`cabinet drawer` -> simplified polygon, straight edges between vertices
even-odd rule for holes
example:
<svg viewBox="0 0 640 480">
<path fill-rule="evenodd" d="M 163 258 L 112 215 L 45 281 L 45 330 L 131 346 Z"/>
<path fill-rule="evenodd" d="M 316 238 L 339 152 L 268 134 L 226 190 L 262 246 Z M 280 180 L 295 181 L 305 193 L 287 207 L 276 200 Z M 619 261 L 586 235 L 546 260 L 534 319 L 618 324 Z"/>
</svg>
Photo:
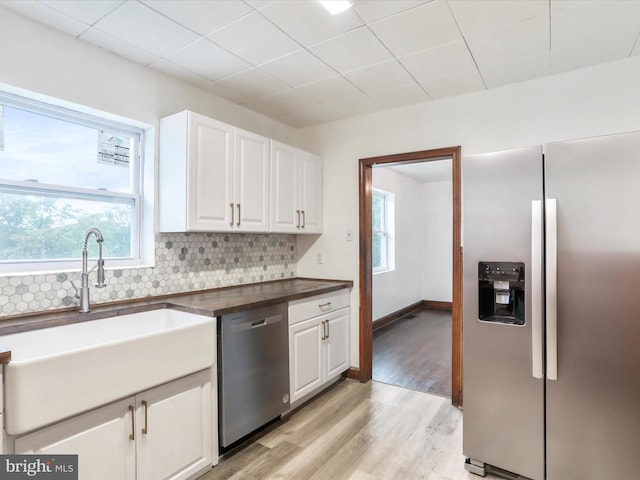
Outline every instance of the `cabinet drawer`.
<svg viewBox="0 0 640 480">
<path fill-rule="evenodd" d="M 350 293 L 348 289 L 343 289 L 338 291 L 326 293 L 308 298 L 296 300 L 289 302 L 289 325 L 320 315 L 332 312 L 339 309 L 349 306 L 350 302 Z"/>
</svg>

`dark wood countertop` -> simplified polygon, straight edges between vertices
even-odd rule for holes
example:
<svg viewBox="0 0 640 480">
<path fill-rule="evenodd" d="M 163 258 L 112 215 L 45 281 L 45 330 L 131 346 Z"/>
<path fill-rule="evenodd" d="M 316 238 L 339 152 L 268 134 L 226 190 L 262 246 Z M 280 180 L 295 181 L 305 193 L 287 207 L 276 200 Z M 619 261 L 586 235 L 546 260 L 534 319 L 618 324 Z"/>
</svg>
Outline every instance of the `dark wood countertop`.
<svg viewBox="0 0 640 480">
<path fill-rule="evenodd" d="M 79 313 L 77 307 L 34 314 L 11 316 L 0 320 L 0 345 L 2 342 L 2 335 L 110 317 L 161 308 L 173 308 L 187 312 L 214 317 L 240 311 L 289 301 L 352 287 L 352 281 L 299 278 L 281 280 L 169 295 L 134 300 L 93 305 L 90 313 Z M 0 347 L 0 364 L 10 361 L 11 352 Z"/>
<path fill-rule="evenodd" d="M 289 301 L 352 287 L 353 282 L 347 281 L 341 281 L 298 278 L 273 282 L 268 282 L 216 290 L 203 293 L 197 292 L 190 294 L 177 296 L 167 301 L 169 307 L 204 315 L 217 316 Z"/>
</svg>

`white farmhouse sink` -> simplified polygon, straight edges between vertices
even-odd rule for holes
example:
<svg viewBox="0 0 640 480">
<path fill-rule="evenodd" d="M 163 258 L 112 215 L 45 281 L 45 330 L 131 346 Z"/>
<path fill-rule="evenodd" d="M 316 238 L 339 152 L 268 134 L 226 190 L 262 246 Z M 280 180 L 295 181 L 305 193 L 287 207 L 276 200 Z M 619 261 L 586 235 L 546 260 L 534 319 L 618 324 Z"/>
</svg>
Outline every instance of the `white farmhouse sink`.
<svg viewBox="0 0 640 480">
<path fill-rule="evenodd" d="M 163 308 L 143 312 L 1 336 L 0 343 L 11 349 L 12 360 L 5 368 L 4 388 L 5 400 L 5 426 L 8 434 L 17 435 L 183 376 L 209 367 L 215 363 L 216 355 L 215 318 Z"/>
</svg>

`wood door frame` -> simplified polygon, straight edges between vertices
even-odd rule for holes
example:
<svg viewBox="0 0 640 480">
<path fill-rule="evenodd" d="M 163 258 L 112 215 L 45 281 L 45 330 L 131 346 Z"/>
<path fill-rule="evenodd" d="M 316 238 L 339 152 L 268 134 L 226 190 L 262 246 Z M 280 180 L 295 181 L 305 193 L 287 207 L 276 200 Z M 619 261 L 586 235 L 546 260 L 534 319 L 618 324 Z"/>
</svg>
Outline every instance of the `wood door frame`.
<svg viewBox="0 0 640 480">
<path fill-rule="evenodd" d="M 358 376 L 361 383 L 372 379 L 372 344 L 373 340 L 372 309 L 372 180 L 372 167 L 376 165 L 405 164 L 446 159 L 451 159 L 452 163 L 453 251 L 452 318 L 452 385 L 451 396 L 453 405 L 463 406 L 462 378 L 463 360 L 462 353 L 462 310 L 463 306 L 462 275 L 461 212 L 461 146 L 359 159 L 359 251 L 360 255 L 359 272 L 359 301 L 360 305 L 359 326 L 359 369 Z"/>
</svg>

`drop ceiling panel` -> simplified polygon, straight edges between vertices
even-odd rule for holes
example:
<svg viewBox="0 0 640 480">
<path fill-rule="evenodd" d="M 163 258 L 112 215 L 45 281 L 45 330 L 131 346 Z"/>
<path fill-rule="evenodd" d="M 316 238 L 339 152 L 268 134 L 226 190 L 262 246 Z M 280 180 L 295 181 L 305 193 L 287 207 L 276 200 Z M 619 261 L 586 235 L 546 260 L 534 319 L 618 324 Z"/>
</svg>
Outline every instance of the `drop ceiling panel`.
<svg viewBox="0 0 640 480">
<path fill-rule="evenodd" d="M 473 69 L 451 75 L 430 79 L 426 79 L 420 82 L 430 96 L 435 99 L 458 95 L 471 92 L 486 89 L 477 69 Z"/>
<path fill-rule="evenodd" d="M 266 63 L 260 64 L 258 68 L 285 83 L 293 87 L 295 87 L 316 81 L 336 75 L 336 71 L 320 60 L 309 51 L 302 49 Z"/>
<path fill-rule="evenodd" d="M 370 27 L 378 37 L 390 50 L 395 56 L 403 56 L 423 50 L 462 39 L 460 32 L 446 2 L 437 0 L 370 24 Z"/>
<path fill-rule="evenodd" d="M 386 108 L 391 108 L 499 86 L 640 54 L 640 0 L 353 0 L 353 8 L 337 15 L 329 15 L 316 0 L 28 0 L 14 1 L 0 0 L 0 7 L 10 8 L 32 19 L 138 63 L 180 79 L 234 102 L 295 126 L 304 126 Z"/>
<path fill-rule="evenodd" d="M 91 27 L 81 34 L 79 38 L 104 49 L 122 56 L 140 64 L 147 65 L 160 57 L 150 52 L 145 51 L 118 38 L 107 34 L 97 28 Z"/>
<path fill-rule="evenodd" d="M 162 56 L 179 49 L 199 38 L 197 34 L 187 29 L 138 2 L 125 2 L 107 16 L 96 22 L 95 27 L 104 32 L 152 53 Z"/>
<path fill-rule="evenodd" d="M 300 45 L 257 12 L 245 16 L 208 36 L 209 39 L 239 57 L 254 65 L 263 63 L 299 49 Z"/>
<path fill-rule="evenodd" d="M 296 91 L 323 104 L 333 102 L 344 101 L 355 96 L 362 94 L 362 92 L 341 76 L 337 75 L 332 77 L 316 82 L 302 86 L 297 88 Z"/>
<path fill-rule="evenodd" d="M 518 58 L 509 62 L 492 65 L 485 65 L 480 68 L 481 74 L 488 88 L 492 88 L 542 77 L 549 74 L 550 66 L 550 53 L 547 51 L 530 56 Z"/>
<path fill-rule="evenodd" d="M 385 47 L 367 27 L 362 27 L 308 48 L 309 50 L 327 64 L 339 72 L 355 69 L 392 59 L 393 57 Z"/>
<path fill-rule="evenodd" d="M 242 94 L 259 99 L 270 96 L 288 89 L 288 86 L 256 68 L 252 68 L 245 71 L 226 78 L 221 80 L 216 83 Z"/>
<path fill-rule="evenodd" d="M 420 103 L 431 100 L 422 87 L 414 82 L 400 87 L 379 92 L 371 95 L 372 99 L 385 108 L 395 108 L 412 104 Z"/>
<path fill-rule="evenodd" d="M 384 1 L 376 0 L 359 0 L 354 4 L 354 9 L 363 20 L 367 23 L 371 23 L 381 19 L 418 6 L 432 0 L 413 1 L 407 0 Z"/>
<path fill-rule="evenodd" d="M 362 21 L 352 9 L 333 16 L 316 1 L 298 1 L 282 0 L 271 2 L 262 8 L 259 12 L 302 45 L 307 46 L 318 43 L 363 25 Z"/>
<path fill-rule="evenodd" d="M 148 65 L 148 67 L 176 78 L 182 79 L 192 85 L 209 90 L 212 84 L 211 80 L 205 78 L 168 61 L 163 59 L 159 59 Z"/>
<path fill-rule="evenodd" d="M 24 15 L 47 25 L 53 28 L 76 37 L 86 30 L 89 26 L 87 24 L 51 8 L 41 3 L 34 0 L 14 1 L 16 0 L 1 0 L 0 6 L 8 7 Z"/>
<path fill-rule="evenodd" d="M 90 1 L 76 0 L 43 0 L 42 3 L 57 11 L 69 16 L 86 24 L 92 25 L 99 20 L 112 11 L 121 4 L 124 0 L 94 0 Z"/>
<path fill-rule="evenodd" d="M 201 38 L 181 49 L 166 56 L 166 59 L 182 67 L 214 81 L 240 72 L 251 68 L 251 65 L 220 47 L 204 37 Z"/>
<path fill-rule="evenodd" d="M 344 77 L 364 92 L 370 94 L 399 87 L 411 83 L 413 79 L 402 65 L 396 59 L 344 73 Z"/>
<path fill-rule="evenodd" d="M 604 4 L 597 2 L 569 3 L 562 8 L 555 9 L 551 25 L 552 50 L 589 49 L 594 48 L 599 52 L 609 49 L 618 47 L 622 56 L 628 55 L 632 50 L 640 32 L 640 1 L 611 1 Z"/>
<path fill-rule="evenodd" d="M 357 94 L 346 100 L 326 104 L 325 108 L 330 109 L 333 115 L 335 115 L 339 118 L 348 118 L 363 115 L 374 112 L 380 109 L 380 105 L 376 103 L 373 99 L 363 94 Z"/>
<path fill-rule="evenodd" d="M 475 68 L 475 64 L 465 42 L 460 40 L 406 56 L 399 59 L 406 68 L 418 81 L 431 78 L 435 78 L 453 74 L 469 70 Z"/>
<path fill-rule="evenodd" d="M 253 8 L 245 3 L 232 0 L 218 0 L 214 1 L 190 0 L 143 0 L 144 3 L 151 8 L 174 20 L 187 28 L 196 32 L 201 35 L 207 35 L 235 20 L 254 11 Z M 58 0 L 53 0 L 54 3 L 58 3 Z"/>
<path fill-rule="evenodd" d="M 465 36 L 470 36 L 495 30 L 503 29 L 507 25 L 512 24 L 538 17 L 549 17 L 549 2 L 539 0 L 496 0 L 480 1 L 458 0 L 448 0 L 449 4 L 461 29 Z"/>
<path fill-rule="evenodd" d="M 543 52 L 549 51 L 549 24 L 548 17 L 541 16 L 518 22 L 508 24 L 502 29 L 498 29 L 467 37 L 466 39 L 472 54 L 479 67 L 511 61 L 521 57 L 532 55 Z"/>
</svg>

